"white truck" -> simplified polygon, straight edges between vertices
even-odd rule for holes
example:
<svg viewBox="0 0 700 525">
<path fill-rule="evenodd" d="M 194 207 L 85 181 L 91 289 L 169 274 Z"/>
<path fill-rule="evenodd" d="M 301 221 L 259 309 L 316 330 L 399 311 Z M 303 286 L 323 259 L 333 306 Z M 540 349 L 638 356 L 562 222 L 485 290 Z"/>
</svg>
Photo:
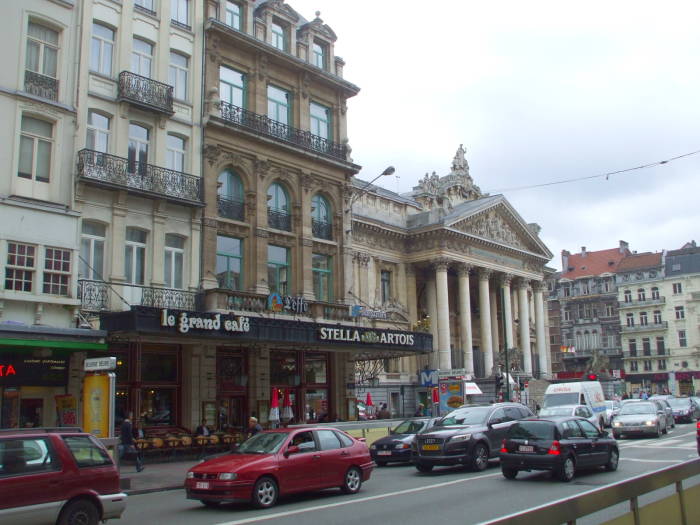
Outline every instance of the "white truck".
<svg viewBox="0 0 700 525">
<path fill-rule="evenodd" d="M 558 383 L 550 384 L 545 391 L 543 404 L 545 408 L 566 405 L 585 405 L 589 407 L 598 420 L 601 429 L 610 424 L 606 411 L 605 398 L 600 381 L 583 381 L 577 382 Z"/>
</svg>

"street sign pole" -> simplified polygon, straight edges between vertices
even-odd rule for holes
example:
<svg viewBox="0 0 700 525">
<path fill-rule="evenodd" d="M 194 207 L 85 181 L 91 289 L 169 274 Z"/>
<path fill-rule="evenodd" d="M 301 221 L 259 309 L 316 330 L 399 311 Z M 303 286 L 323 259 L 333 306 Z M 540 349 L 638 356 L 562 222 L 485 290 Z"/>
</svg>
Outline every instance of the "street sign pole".
<svg viewBox="0 0 700 525">
<path fill-rule="evenodd" d="M 506 340 L 507 330 L 507 323 L 504 306 L 505 304 L 505 296 L 504 287 L 501 287 L 501 296 L 503 325 L 504 345 L 504 353 L 505 381 L 506 392 L 505 395 L 505 401 L 510 401 L 509 370 L 509 362 L 508 351 L 509 353 L 508 343 L 511 342 Z"/>
</svg>

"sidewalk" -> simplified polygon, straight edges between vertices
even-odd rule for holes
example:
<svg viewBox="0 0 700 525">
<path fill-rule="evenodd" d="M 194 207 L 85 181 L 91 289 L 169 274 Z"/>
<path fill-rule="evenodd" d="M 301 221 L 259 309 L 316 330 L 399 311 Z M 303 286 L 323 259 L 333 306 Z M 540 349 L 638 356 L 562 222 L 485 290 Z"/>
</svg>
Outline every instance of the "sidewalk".
<svg viewBox="0 0 700 525">
<path fill-rule="evenodd" d="M 120 464 L 120 475 L 122 482 L 122 490 L 130 495 L 142 494 L 160 491 L 178 489 L 183 487 L 186 474 L 189 469 L 199 461 L 193 459 L 182 461 L 145 463 L 145 469 L 138 473 L 133 463 Z"/>
</svg>

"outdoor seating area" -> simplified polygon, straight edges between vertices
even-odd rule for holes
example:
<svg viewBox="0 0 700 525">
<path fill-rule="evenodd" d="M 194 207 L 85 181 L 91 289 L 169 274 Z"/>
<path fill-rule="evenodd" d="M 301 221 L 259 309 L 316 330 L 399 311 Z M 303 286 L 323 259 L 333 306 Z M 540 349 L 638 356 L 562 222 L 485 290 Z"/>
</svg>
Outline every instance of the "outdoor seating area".
<svg viewBox="0 0 700 525">
<path fill-rule="evenodd" d="M 184 433 L 169 432 L 135 440 L 135 446 L 143 455 L 145 461 L 170 461 L 199 458 L 208 455 L 230 450 L 234 445 L 243 441 L 245 437 L 242 432 L 235 431 L 228 433 L 218 432 L 207 436 Z"/>
</svg>

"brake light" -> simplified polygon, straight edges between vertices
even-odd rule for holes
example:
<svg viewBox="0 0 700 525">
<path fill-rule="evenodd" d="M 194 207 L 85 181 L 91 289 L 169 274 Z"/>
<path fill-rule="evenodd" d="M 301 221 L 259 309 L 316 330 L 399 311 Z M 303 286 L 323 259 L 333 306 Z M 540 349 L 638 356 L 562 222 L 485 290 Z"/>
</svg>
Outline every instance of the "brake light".
<svg viewBox="0 0 700 525">
<path fill-rule="evenodd" d="M 699 437 L 700 435 L 700 421 L 696 422 L 697 433 Z"/>
<path fill-rule="evenodd" d="M 550 455 L 559 455 L 561 454 L 561 450 L 559 441 L 554 440 L 547 453 Z"/>
<path fill-rule="evenodd" d="M 506 453 L 508 452 L 506 446 L 506 441 L 504 438 L 502 441 L 502 445 L 500 451 L 500 453 Z"/>
</svg>

